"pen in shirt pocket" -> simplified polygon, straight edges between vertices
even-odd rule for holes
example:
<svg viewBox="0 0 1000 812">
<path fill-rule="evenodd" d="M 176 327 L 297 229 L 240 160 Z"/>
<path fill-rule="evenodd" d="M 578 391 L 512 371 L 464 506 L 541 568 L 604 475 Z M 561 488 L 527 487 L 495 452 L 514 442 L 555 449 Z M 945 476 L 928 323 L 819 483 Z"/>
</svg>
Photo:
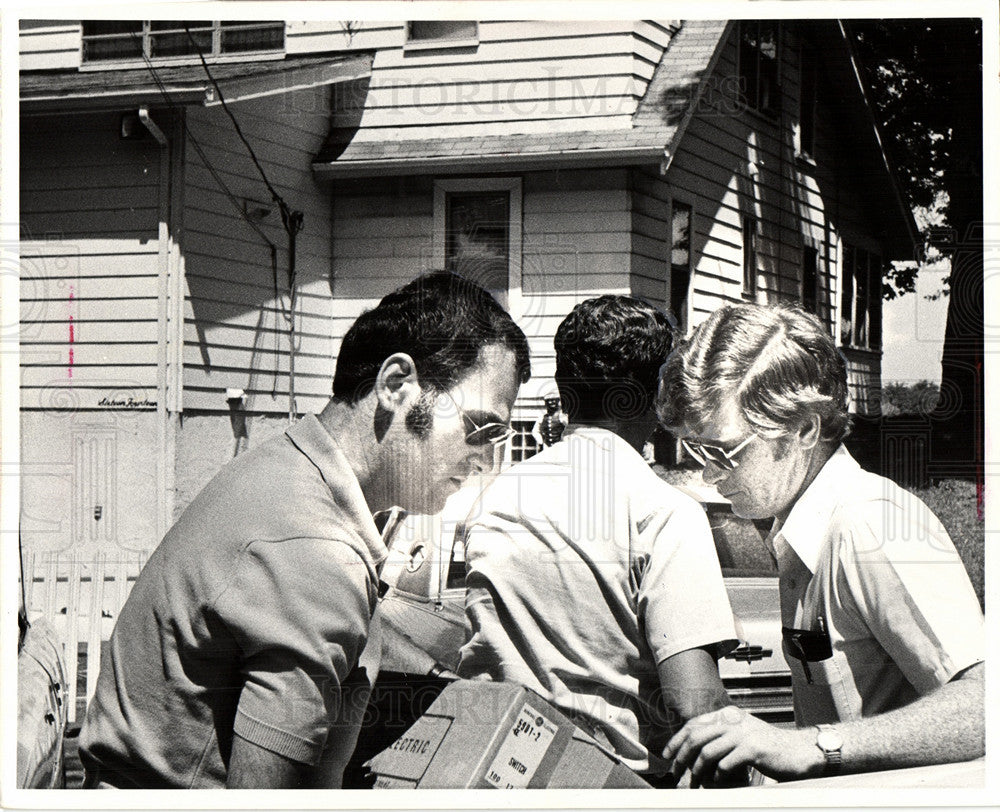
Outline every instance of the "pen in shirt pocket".
<svg viewBox="0 0 1000 812">
<path fill-rule="evenodd" d="M 813 684 L 813 677 L 809 664 L 828 659 L 832 656 L 832 647 L 830 638 L 827 632 L 824 617 L 817 615 L 818 630 L 782 627 L 782 636 L 791 653 L 801 664 L 807 683 Z"/>
</svg>

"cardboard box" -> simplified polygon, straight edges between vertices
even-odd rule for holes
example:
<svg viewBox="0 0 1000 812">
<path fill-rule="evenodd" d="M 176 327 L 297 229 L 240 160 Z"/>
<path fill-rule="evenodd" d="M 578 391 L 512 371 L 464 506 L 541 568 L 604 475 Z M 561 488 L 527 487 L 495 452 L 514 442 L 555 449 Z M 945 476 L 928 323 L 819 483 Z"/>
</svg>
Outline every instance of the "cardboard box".
<svg viewBox="0 0 1000 812">
<path fill-rule="evenodd" d="M 375 788 L 649 788 L 649 784 L 623 764 L 618 758 L 535 693 L 516 684 L 460 680 L 450 684 L 410 729 L 366 765 L 376 777 Z"/>
</svg>

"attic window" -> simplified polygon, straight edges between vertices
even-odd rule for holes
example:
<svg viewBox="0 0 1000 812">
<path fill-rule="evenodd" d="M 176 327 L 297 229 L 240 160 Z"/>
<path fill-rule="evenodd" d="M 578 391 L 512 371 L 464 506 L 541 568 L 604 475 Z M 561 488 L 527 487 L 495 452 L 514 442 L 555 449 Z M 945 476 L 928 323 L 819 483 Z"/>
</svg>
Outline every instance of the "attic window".
<svg viewBox="0 0 1000 812">
<path fill-rule="evenodd" d="M 462 46 L 475 45 L 479 42 L 478 21 L 474 20 L 432 20 L 428 21 L 407 21 L 406 26 L 406 48 L 455 47 Z"/>
<path fill-rule="evenodd" d="M 779 103 L 779 22 L 771 20 L 745 21 L 740 23 L 739 64 L 739 78 L 742 101 L 750 108 L 771 115 L 777 115 Z"/>
<path fill-rule="evenodd" d="M 815 128 L 817 85 L 817 64 L 815 51 L 803 49 L 800 56 L 800 94 L 799 111 L 798 154 L 812 158 L 815 158 Z"/>
<path fill-rule="evenodd" d="M 284 48 L 285 25 L 284 21 L 145 21 L 82 21 L 82 62 L 87 63 L 114 61 L 127 62 L 150 60 L 187 59 L 201 54 L 207 57 L 282 52 Z"/>
</svg>

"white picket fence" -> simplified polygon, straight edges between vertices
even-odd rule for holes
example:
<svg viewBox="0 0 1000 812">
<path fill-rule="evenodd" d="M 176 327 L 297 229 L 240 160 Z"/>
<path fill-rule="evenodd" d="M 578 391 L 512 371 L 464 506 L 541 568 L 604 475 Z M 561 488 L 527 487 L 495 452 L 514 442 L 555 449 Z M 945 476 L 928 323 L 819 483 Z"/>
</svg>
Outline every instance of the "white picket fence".
<svg viewBox="0 0 1000 812">
<path fill-rule="evenodd" d="M 82 554 L 77 552 L 32 552 L 25 549 L 23 557 L 25 597 L 29 620 L 42 615 L 54 626 L 62 643 L 68 681 L 68 716 L 71 723 L 76 721 L 78 698 L 78 663 L 80 644 L 86 642 L 86 668 L 85 700 L 89 702 L 95 690 L 100 664 L 101 642 L 109 638 L 118 614 L 151 551 Z"/>
</svg>

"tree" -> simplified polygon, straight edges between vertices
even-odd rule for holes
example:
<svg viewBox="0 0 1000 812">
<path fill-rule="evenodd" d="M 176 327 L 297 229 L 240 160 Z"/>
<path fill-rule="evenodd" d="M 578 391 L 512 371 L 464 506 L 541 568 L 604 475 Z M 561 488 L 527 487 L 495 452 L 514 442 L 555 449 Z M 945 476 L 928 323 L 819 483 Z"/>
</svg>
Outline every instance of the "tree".
<svg viewBox="0 0 1000 812">
<path fill-rule="evenodd" d="M 913 207 L 927 207 L 942 201 L 945 228 L 926 228 L 924 242 L 950 256 L 951 268 L 947 291 L 950 295 L 942 359 L 941 397 L 933 415 L 932 466 L 941 474 L 973 475 L 982 483 L 983 465 L 983 219 L 982 20 L 957 19 L 856 20 L 849 25 L 863 75 L 886 141 L 890 161 L 897 170 L 904 191 Z M 888 272 L 883 292 L 887 299 L 913 290 L 915 267 Z"/>
<path fill-rule="evenodd" d="M 881 391 L 881 407 L 883 415 L 891 417 L 896 415 L 913 416 L 926 416 L 934 410 L 939 399 L 939 389 L 937 384 L 924 380 L 911 383 L 891 383 L 884 386 Z"/>
</svg>

